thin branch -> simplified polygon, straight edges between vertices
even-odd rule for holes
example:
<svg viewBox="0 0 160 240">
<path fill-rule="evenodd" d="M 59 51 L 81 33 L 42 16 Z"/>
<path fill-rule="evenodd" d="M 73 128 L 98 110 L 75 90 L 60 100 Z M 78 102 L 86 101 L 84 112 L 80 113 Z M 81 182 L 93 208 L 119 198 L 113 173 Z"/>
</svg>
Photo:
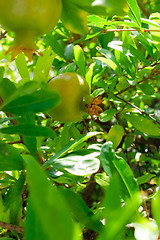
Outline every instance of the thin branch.
<svg viewBox="0 0 160 240">
<path fill-rule="evenodd" d="M 10 145 L 21 143 L 23 144 L 23 141 L 21 139 L 16 141 L 10 142 L 7 143 Z"/>
<path fill-rule="evenodd" d="M 11 231 L 16 231 L 20 233 L 24 233 L 24 228 L 16 225 L 11 224 L 1 221 L 0 222 L 0 227 L 6 229 L 10 230 Z"/>
<path fill-rule="evenodd" d="M 136 83 L 135 85 L 131 85 L 127 87 L 124 89 L 123 89 L 114 95 L 116 96 L 122 94 L 122 93 L 131 89 L 135 87 L 141 83 L 145 81 L 150 79 L 153 80 L 155 76 L 159 74 L 159 71 L 155 72 L 154 73 L 154 68 L 153 70 L 149 76 L 144 78 Z"/>
<path fill-rule="evenodd" d="M 137 0 L 138 5 L 140 8 L 143 14 L 148 18 L 149 18 L 150 14 L 150 12 L 148 11 L 140 0 Z"/>
<path fill-rule="evenodd" d="M 0 37 L 0 41 L 2 38 L 6 38 L 7 31 L 2 32 L 1 30 Z"/>
<path fill-rule="evenodd" d="M 38 151 L 37 150 L 37 154 L 38 160 L 41 166 L 42 165 L 43 165 L 45 161 L 43 157 L 42 157 Z"/>
<path fill-rule="evenodd" d="M 150 118 L 158 124 L 160 125 L 160 122 L 159 122 L 149 114 L 148 114 L 144 111 L 140 109 L 140 108 L 133 104 L 115 95 L 114 95 L 116 98 L 122 101 L 136 109 L 142 114 L 143 114 Z"/>
<path fill-rule="evenodd" d="M 135 87 L 137 87 L 135 86 L 147 80 L 149 78 L 146 78 L 138 82 L 134 85 L 131 85 L 127 87 L 124 89 L 123 89 L 114 95 L 116 96 L 122 94 L 122 93 L 131 89 Z"/>
<path fill-rule="evenodd" d="M 131 31 L 137 31 L 145 33 L 148 32 L 160 32 L 160 29 L 155 30 L 157 29 L 140 29 L 136 28 L 138 29 L 134 29 L 128 28 L 130 29 L 125 29 L 121 28 L 123 29 L 105 29 L 101 32 L 103 33 L 110 32 L 116 32 Z"/>
</svg>

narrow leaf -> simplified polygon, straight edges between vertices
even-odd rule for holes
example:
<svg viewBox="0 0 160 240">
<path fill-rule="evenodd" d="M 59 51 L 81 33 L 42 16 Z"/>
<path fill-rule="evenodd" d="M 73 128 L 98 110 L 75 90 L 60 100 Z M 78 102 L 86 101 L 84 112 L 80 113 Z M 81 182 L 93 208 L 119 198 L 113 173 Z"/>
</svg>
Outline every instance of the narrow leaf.
<svg viewBox="0 0 160 240">
<path fill-rule="evenodd" d="M 114 71 L 118 72 L 118 68 L 117 65 L 113 60 L 102 57 L 96 57 L 94 58 L 108 65 L 108 67 L 112 68 Z"/>
<path fill-rule="evenodd" d="M 80 76 L 81 74 L 84 78 L 86 74 L 85 58 L 84 55 L 82 48 L 78 45 L 75 45 L 74 48 L 74 55 L 76 63 L 79 68 L 80 72 Z"/>
<path fill-rule="evenodd" d="M 30 80 L 29 72 L 27 68 L 26 59 L 24 54 L 22 53 L 18 54 L 18 55 L 15 60 L 18 71 L 23 80 L 25 80 L 26 83 L 29 79 Z"/>
<path fill-rule="evenodd" d="M 98 158 L 95 156 L 99 155 L 99 153 L 97 154 L 92 153 L 84 155 L 83 154 L 82 150 L 79 155 L 75 153 L 74 152 L 70 154 L 63 158 L 60 158 L 55 160 L 52 165 L 54 169 L 61 170 L 63 171 L 64 169 L 74 175 L 82 176 L 89 175 L 95 172 L 97 172 L 100 166 L 100 162 Z"/>
<path fill-rule="evenodd" d="M 57 92 L 52 90 L 42 90 L 42 89 L 33 93 L 18 97 L 2 107 L 2 111 L 14 114 L 24 114 L 30 112 L 39 112 L 47 110 L 54 107 L 58 104 L 60 98 Z"/>
<path fill-rule="evenodd" d="M 79 145 L 88 139 L 92 137 L 97 135 L 98 134 L 103 134 L 100 132 L 91 132 L 83 135 L 81 135 L 83 136 L 70 142 L 56 154 L 47 161 L 45 162 L 43 166 L 46 168 L 47 167 L 53 163 L 55 159 L 59 158 L 66 154 L 66 153 L 72 149 L 72 150 Z"/>
<path fill-rule="evenodd" d="M 25 175 L 21 175 L 18 180 L 16 180 L 14 184 L 11 187 L 5 196 L 3 202 L 6 209 L 7 211 L 9 208 L 10 214 L 10 223 L 19 225 L 19 219 L 21 219 L 22 215 L 22 190 L 24 186 L 25 179 Z"/>
<path fill-rule="evenodd" d="M 74 235 L 74 231 L 75 227 L 74 223 L 70 215 L 68 207 L 65 202 L 63 197 L 58 190 L 53 185 L 48 178 L 48 177 L 36 161 L 32 158 L 28 158 L 26 161 L 29 185 L 30 195 L 30 203 L 35 212 L 35 216 L 38 221 L 34 221 L 36 225 L 34 226 L 36 229 L 39 227 L 38 223 L 40 223 L 41 229 L 39 233 L 43 232 L 43 236 L 48 240 L 54 240 L 52 239 L 60 240 L 64 239 L 68 240 L 72 240 L 76 239 Z M 40 236 L 36 238 L 38 239 L 42 239 Z M 28 227 L 26 226 L 27 231 L 29 231 Z"/>
<path fill-rule="evenodd" d="M 130 168 L 124 159 L 117 156 L 114 152 L 112 148 L 112 143 L 110 142 L 108 142 L 103 145 L 101 150 L 100 159 L 102 163 L 104 169 L 107 175 L 109 175 L 110 178 L 113 178 L 114 174 L 118 173 L 121 179 L 122 183 L 125 187 L 129 196 L 132 198 L 134 194 L 138 192 L 139 190 L 136 181 Z"/>
<path fill-rule="evenodd" d="M 107 135 L 106 141 L 108 141 L 106 142 L 110 141 L 114 144 L 112 146 L 114 150 L 115 149 L 116 149 L 120 143 L 122 139 L 124 134 L 124 130 L 122 126 L 118 125 L 113 125 L 115 126 L 112 126 Z"/>
<path fill-rule="evenodd" d="M 67 201 L 68 207 L 73 215 L 75 219 L 85 226 L 87 228 L 91 230 L 95 231 L 99 233 L 102 231 L 103 225 L 99 219 L 94 214 L 86 204 L 81 197 L 81 196 L 68 189 L 62 189 L 61 187 L 60 191 L 63 195 L 64 196 L 66 201 Z"/>
<path fill-rule="evenodd" d="M 139 26 L 141 22 L 140 15 L 140 9 L 139 8 L 136 0 L 127 0 L 129 4 L 130 10 L 130 14 L 129 15 L 133 21 L 134 22 L 138 24 Z"/>
<path fill-rule="evenodd" d="M 159 137 L 160 135 L 160 127 L 155 123 L 153 123 L 153 121 L 144 117 L 143 116 L 143 115 L 132 113 L 129 114 L 131 115 L 126 115 L 127 120 L 138 130 L 143 133 L 147 134 L 147 135 L 155 137 Z"/>
<path fill-rule="evenodd" d="M 38 136 L 49 137 L 53 138 L 55 135 L 55 133 L 50 128 L 46 127 L 38 126 L 30 124 L 23 124 L 25 125 L 20 125 L 8 127 L 2 128 L 1 127 L 0 132 L 10 134 L 22 134 L 26 136 Z"/>
<path fill-rule="evenodd" d="M 10 146 L 7 144 L 3 142 L 0 142 L 0 171 L 6 171 L 19 170 L 23 170 L 24 168 L 24 161 L 20 154 L 19 153 L 14 147 Z"/>
</svg>

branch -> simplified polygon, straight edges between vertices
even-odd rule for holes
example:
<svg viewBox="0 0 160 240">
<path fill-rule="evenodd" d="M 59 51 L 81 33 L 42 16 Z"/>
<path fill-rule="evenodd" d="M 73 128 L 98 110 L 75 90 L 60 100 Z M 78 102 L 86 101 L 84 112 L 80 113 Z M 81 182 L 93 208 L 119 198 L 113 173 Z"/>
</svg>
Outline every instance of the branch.
<svg viewBox="0 0 160 240">
<path fill-rule="evenodd" d="M 140 109 L 140 108 L 133 104 L 115 95 L 114 94 L 115 97 L 129 105 L 136 109 L 142 114 L 143 114 L 147 116 L 157 123 L 158 124 L 160 125 L 160 122 L 159 122 L 149 114 L 148 114 L 144 111 Z"/>
<path fill-rule="evenodd" d="M 23 143 L 22 139 L 19 140 L 11 142 L 8 142 L 9 146 L 10 145 L 21 143 L 23 144 Z"/>
<path fill-rule="evenodd" d="M 19 226 L 8 223 L 1 221 L 0 222 L 0 227 L 6 229 L 10 230 L 11 231 L 16 231 L 20 233 L 24 233 L 24 228 Z"/>
<path fill-rule="evenodd" d="M 138 5 L 143 13 L 148 19 L 150 15 L 150 12 L 148 11 L 140 0 L 137 0 Z"/>
<path fill-rule="evenodd" d="M 107 32 L 116 32 L 131 31 L 137 31 L 145 33 L 148 32 L 160 32 L 160 29 L 155 30 L 157 29 L 137 29 L 139 28 L 135 29 L 129 29 L 131 28 L 127 29 L 122 29 L 124 28 L 120 29 L 105 29 L 101 32 L 105 34 Z"/>
<path fill-rule="evenodd" d="M 117 93 L 116 92 L 115 96 L 120 95 L 120 94 L 133 88 L 137 85 L 149 79 L 153 80 L 155 76 L 159 74 L 159 71 L 156 71 L 155 73 L 154 68 L 151 73 L 148 77 L 146 77 L 139 81 L 134 85 L 131 85 L 124 89 L 123 89 Z M 154 66 L 158 64 L 160 64 L 158 63 L 156 64 L 154 64 Z"/>
<path fill-rule="evenodd" d="M 2 38 L 6 38 L 7 31 L 3 32 L 1 30 L 0 37 L 0 41 Z"/>
</svg>

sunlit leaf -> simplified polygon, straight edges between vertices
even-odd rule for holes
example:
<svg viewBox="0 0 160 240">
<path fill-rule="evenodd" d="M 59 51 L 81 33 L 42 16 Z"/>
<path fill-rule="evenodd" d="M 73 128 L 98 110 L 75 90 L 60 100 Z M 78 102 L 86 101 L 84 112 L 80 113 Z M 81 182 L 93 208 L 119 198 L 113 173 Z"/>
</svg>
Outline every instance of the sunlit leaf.
<svg viewBox="0 0 160 240">
<path fill-rule="evenodd" d="M 101 132 L 91 132 L 83 135 L 81 135 L 83 136 L 70 142 L 56 154 L 47 161 L 45 162 L 43 166 L 46 168 L 47 167 L 53 163 L 55 159 L 59 158 L 66 154 L 66 153 L 72 149 L 72 150 L 79 145 L 88 139 L 92 137 L 98 135 L 96 134 L 101 134 Z"/>
<path fill-rule="evenodd" d="M 74 222 L 71 217 L 69 210 L 63 198 L 60 193 L 52 184 L 45 173 L 34 159 L 28 158 L 26 161 L 29 185 L 30 195 L 30 203 L 35 212 L 35 216 L 32 215 L 35 225 L 34 224 L 35 229 L 39 228 L 39 223 L 42 229 L 36 233 L 37 240 L 39 235 L 43 232 L 43 237 L 44 235 L 46 240 L 51 240 L 55 239 L 60 240 L 64 239 L 68 240 L 72 240 L 76 239 L 74 235 L 74 231 L 75 227 Z M 30 231 L 32 228 L 31 224 L 30 227 L 26 226 L 27 231 Z M 31 217 L 28 212 L 29 220 Z M 38 239 L 42 239 L 40 235 Z M 31 215 L 33 213 L 29 210 Z"/>
<path fill-rule="evenodd" d="M 154 136 L 156 137 L 160 136 L 160 127 L 155 123 L 151 120 L 146 118 L 142 115 L 133 113 L 130 113 L 130 115 L 126 115 L 127 120 L 138 130 L 141 132 L 146 134 L 150 136 Z"/>
<path fill-rule="evenodd" d="M 56 106 L 58 103 L 60 99 L 60 98 L 57 92 L 52 90 L 41 90 L 37 91 L 32 94 L 28 94 L 24 96 L 21 96 L 15 99 L 2 107 L 2 111 L 15 114 L 24 114 L 30 112 L 37 112 L 44 111 Z"/>
</svg>

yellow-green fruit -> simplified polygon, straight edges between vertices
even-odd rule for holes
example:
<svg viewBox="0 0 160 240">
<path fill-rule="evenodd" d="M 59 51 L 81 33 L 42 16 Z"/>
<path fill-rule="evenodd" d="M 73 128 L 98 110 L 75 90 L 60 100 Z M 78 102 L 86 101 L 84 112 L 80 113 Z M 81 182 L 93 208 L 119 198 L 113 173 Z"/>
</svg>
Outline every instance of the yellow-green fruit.
<svg viewBox="0 0 160 240">
<path fill-rule="evenodd" d="M 74 4 L 72 2 L 63 0 L 63 8 L 62 12 L 61 19 L 66 28 L 70 31 L 76 34 L 78 34 L 82 35 L 87 33 L 88 31 L 88 25 L 87 16 L 87 12 L 86 12 Z"/>
<path fill-rule="evenodd" d="M 48 112 L 49 115 L 55 120 L 61 121 L 64 122 L 77 121 L 81 119 L 87 110 L 87 104 L 91 103 L 92 99 L 90 96 L 89 86 L 86 80 L 79 75 L 75 73 L 64 73 L 57 76 L 48 82 L 48 85 L 50 89 L 52 89 L 57 90 L 60 95 L 61 99 L 61 101 L 58 106 Z"/>
<path fill-rule="evenodd" d="M 0 0 L 0 23 L 6 30 L 15 32 L 15 41 L 16 51 L 18 52 L 17 48 L 20 46 L 22 50 L 34 48 L 34 44 L 35 36 L 44 34 L 50 31 L 54 28 L 58 21 L 61 15 L 62 9 L 62 4 L 61 0 L 18 0 Z"/>
</svg>

